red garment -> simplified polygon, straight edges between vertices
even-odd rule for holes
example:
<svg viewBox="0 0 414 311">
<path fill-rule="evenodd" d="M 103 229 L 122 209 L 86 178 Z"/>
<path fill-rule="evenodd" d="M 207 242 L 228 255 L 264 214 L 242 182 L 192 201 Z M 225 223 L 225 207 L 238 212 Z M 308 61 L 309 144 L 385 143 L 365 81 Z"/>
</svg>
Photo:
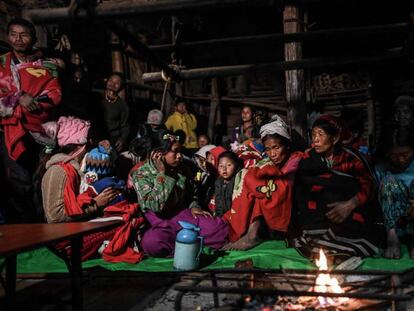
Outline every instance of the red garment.
<svg viewBox="0 0 414 311">
<path fill-rule="evenodd" d="M 333 162 L 331 169 L 340 172 L 348 174 L 356 178 L 359 182 L 361 190 L 356 195 L 359 201 L 359 206 L 365 205 L 374 193 L 374 182 L 373 178 L 362 161 L 353 154 L 342 149 L 343 150 L 338 151 L 334 151 L 332 162 Z"/>
<path fill-rule="evenodd" d="M 294 175 L 297 170 L 302 154 L 298 152 L 291 155 L 286 164 L 280 169 L 274 165 L 270 160 L 265 160 L 260 162 L 255 166 L 241 172 L 236 179 L 233 196 L 232 208 L 223 216 L 228 222 L 230 230 L 230 242 L 236 241 L 247 232 L 249 225 L 258 217 L 262 215 L 267 225 L 270 229 L 286 232 L 289 224 L 291 215 L 293 182 Z M 240 175 L 241 179 L 237 180 Z"/>
<path fill-rule="evenodd" d="M 81 258 L 82 261 L 89 259 L 95 255 L 105 240 L 107 241 L 113 238 L 117 228 L 114 228 L 107 231 L 102 231 L 89 234 L 85 235 L 82 239 Z M 54 247 L 60 252 L 64 252 L 65 257 L 70 257 L 72 253 L 70 240 L 65 240 L 55 244 Z"/>
<path fill-rule="evenodd" d="M 115 216 L 122 216 L 123 220 L 126 223 L 122 226 L 118 227 L 114 236 L 108 245 L 104 250 L 102 255 L 104 260 L 110 262 L 116 262 L 137 263 L 141 261 L 144 256 L 142 252 L 138 252 L 134 250 L 134 240 L 133 236 L 137 234 L 139 227 L 143 225 L 144 219 L 140 214 L 140 210 L 137 203 L 130 204 L 126 201 L 122 201 L 114 205 L 105 208 L 104 212 L 106 217 Z"/>
<path fill-rule="evenodd" d="M 213 156 L 215 165 L 214 165 L 216 169 L 218 166 L 218 159 L 221 154 L 226 151 L 228 151 L 223 147 L 221 145 L 210 150 L 209 153 Z"/>
<path fill-rule="evenodd" d="M 26 149 L 22 140 L 25 134 L 29 131 L 43 133 L 44 131 L 41 124 L 49 121 L 49 116 L 50 110 L 60 103 L 61 97 L 61 88 L 56 73 L 56 67 L 51 62 L 47 62 L 47 67 L 44 60 L 36 60 L 36 61 L 18 64 L 17 70 L 20 81 L 20 92 L 28 94 L 35 98 L 41 96 L 48 96 L 49 102 L 38 102 L 39 109 L 35 111 L 31 112 L 19 105 L 15 106 L 12 116 L 0 118 L 0 124 L 3 128 L 4 132 L 6 145 L 9 155 L 12 159 L 17 160 Z M 18 88 L 13 79 L 11 68 L 11 64 L 14 54 L 10 52 L 0 57 L 0 98 L 18 93 Z"/>
<path fill-rule="evenodd" d="M 80 177 L 78 173 L 74 167 L 69 163 L 62 163 L 64 162 L 58 164 L 64 169 L 66 176 L 66 180 L 64 188 L 64 193 L 65 215 L 71 217 L 81 215 L 84 213 L 82 207 L 85 205 L 89 205 L 93 202 L 93 198 L 86 193 L 79 194 L 80 181 Z"/>
<path fill-rule="evenodd" d="M 260 152 L 256 149 L 252 140 L 251 139 L 247 141 L 246 140 L 245 144 L 240 145 L 238 150 L 236 153 L 239 158 L 243 161 L 243 166 L 244 168 L 248 168 L 253 166 L 261 160 L 263 159 L 263 158 Z"/>
</svg>

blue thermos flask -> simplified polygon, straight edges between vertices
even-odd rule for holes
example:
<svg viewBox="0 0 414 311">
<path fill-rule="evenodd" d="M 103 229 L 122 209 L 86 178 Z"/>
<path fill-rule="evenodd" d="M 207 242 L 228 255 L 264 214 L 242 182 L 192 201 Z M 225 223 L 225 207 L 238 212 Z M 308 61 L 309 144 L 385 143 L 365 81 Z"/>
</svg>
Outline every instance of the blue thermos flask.
<svg viewBox="0 0 414 311">
<path fill-rule="evenodd" d="M 190 223 L 183 221 L 179 221 L 179 223 L 182 228 L 177 234 L 176 238 L 174 256 L 174 261 L 173 266 L 175 270 L 187 271 L 197 269 L 199 264 L 199 258 L 203 248 L 203 237 L 199 235 L 200 228 Z"/>
</svg>

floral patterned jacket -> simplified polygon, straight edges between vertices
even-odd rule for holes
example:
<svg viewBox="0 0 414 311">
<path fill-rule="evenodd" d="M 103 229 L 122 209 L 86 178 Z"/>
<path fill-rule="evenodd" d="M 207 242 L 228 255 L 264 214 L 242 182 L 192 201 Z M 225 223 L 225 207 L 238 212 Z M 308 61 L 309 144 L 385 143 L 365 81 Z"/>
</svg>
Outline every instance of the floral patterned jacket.
<svg viewBox="0 0 414 311">
<path fill-rule="evenodd" d="M 173 215 L 185 208 L 199 207 L 197 198 L 195 194 L 195 188 L 191 178 L 189 178 L 185 171 L 185 167 L 184 167 L 174 174 L 175 176 L 168 175 L 164 173 L 159 173 L 152 161 L 148 161 L 130 175 L 132 175 L 133 185 L 138 197 L 138 202 L 143 212 L 153 211 L 153 212 L 166 215 Z"/>
</svg>

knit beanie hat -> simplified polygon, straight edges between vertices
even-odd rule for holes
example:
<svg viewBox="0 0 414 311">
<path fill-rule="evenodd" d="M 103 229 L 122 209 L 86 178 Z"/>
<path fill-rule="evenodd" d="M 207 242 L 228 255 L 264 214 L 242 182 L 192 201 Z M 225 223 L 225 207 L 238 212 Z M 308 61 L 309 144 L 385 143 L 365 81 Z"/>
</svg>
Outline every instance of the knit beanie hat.
<svg viewBox="0 0 414 311">
<path fill-rule="evenodd" d="M 90 122 L 71 116 L 67 117 L 63 116 L 59 118 L 57 123 L 58 127 L 57 136 L 57 141 L 59 146 L 61 147 L 66 145 L 71 144 L 83 145 L 87 143 L 88 132 L 90 128 Z"/>
<path fill-rule="evenodd" d="M 104 145 L 99 145 L 98 147 L 93 149 L 85 155 L 85 165 L 83 171 L 86 172 L 95 172 L 98 176 L 100 178 L 110 175 L 112 172 L 112 148 L 108 148 Z"/>
<path fill-rule="evenodd" d="M 156 109 L 152 109 L 148 114 L 147 119 L 147 124 L 154 125 L 161 125 L 162 123 L 163 118 L 163 114 L 160 110 Z"/>
</svg>

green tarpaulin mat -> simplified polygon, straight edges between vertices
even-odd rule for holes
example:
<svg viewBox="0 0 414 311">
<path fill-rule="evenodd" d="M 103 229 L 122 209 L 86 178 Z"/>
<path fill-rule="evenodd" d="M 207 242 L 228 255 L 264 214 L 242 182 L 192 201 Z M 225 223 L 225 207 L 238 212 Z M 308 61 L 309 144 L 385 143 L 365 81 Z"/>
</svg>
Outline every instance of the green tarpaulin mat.
<svg viewBox="0 0 414 311">
<path fill-rule="evenodd" d="M 207 269 L 213 269 L 234 268 L 236 262 L 241 260 L 252 259 L 255 267 L 260 268 L 272 268 L 277 269 L 281 267 L 288 269 L 315 269 L 315 266 L 307 259 L 302 256 L 293 248 L 287 248 L 284 241 L 267 241 L 248 251 L 232 251 L 221 254 L 216 254 L 207 251 L 203 256 L 202 264 L 200 268 Z M 68 272 L 64 262 L 46 248 L 42 248 L 36 250 L 20 254 L 17 261 L 17 273 L 47 273 Z M 108 263 L 101 259 L 90 260 L 83 263 L 83 268 L 100 267 L 113 271 L 125 270 L 130 271 L 159 272 L 164 272 L 173 271 L 173 259 L 148 258 L 137 264 L 115 263 Z M 362 270 L 377 270 L 400 271 L 414 267 L 414 260 L 409 258 L 407 249 L 404 245 L 402 249 L 403 254 L 401 259 L 395 260 L 386 259 L 379 257 L 365 259 L 363 265 L 359 268 Z"/>
</svg>

